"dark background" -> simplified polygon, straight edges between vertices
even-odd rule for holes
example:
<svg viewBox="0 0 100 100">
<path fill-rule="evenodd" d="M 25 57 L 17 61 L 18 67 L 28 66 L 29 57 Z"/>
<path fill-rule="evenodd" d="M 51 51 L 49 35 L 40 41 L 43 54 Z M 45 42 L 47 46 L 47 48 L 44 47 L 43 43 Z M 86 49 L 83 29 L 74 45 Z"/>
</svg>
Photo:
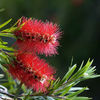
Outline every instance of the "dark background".
<svg viewBox="0 0 100 100">
<path fill-rule="evenodd" d="M 58 50 L 59 51 L 59 55 L 45 58 L 51 65 L 56 67 L 57 71 L 57 76 L 63 77 L 64 75 L 67 71 L 73 56 L 73 60 L 74 58 L 73 64 L 77 63 L 79 66 L 84 59 L 85 63 L 88 59 L 89 58 L 94 59 L 94 61 L 93 65 L 94 65 L 98 66 L 96 67 L 97 71 L 95 72 L 100 74 L 100 49 L 100 15 L 100 0 L 0 0 L 0 10 L 0 23 L 2 23 L 9 19 L 9 18 L 13 18 L 13 22 L 8 26 L 12 26 L 11 25 L 22 16 L 31 17 L 39 19 L 42 19 L 43 21 L 47 20 L 50 21 L 55 22 L 60 25 L 60 28 L 63 33 L 60 43 L 61 44 Z M 96 79 L 93 79 L 80 83 L 79 86 L 88 86 L 90 89 L 91 90 L 83 93 L 86 96 L 93 97 L 93 100 L 100 100 L 100 78 Z M 9 38 L 8 40 L 11 44 L 12 42 Z"/>
</svg>

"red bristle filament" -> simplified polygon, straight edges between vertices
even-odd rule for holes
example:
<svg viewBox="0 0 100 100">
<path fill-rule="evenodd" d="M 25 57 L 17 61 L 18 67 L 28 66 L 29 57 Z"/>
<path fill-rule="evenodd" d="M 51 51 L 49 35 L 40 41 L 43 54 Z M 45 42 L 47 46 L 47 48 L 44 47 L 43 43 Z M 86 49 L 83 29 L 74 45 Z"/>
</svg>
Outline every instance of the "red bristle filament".
<svg viewBox="0 0 100 100">
<path fill-rule="evenodd" d="M 60 38 L 61 31 L 60 33 L 59 28 L 57 25 L 58 24 L 54 24 L 51 22 L 43 22 L 40 20 L 35 19 L 31 20 L 33 19 L 28 19 L 24 17 L 20 20 L 22 21 L 18 23 L 18 27 L 19 26 L 24 23 L 24 24 L 21 29 L 15 32 L 14 32 L 18 39 L 16 42 L 16 45 L 19 47 L 17 48 L 25 51 L 29 51 L 31 52 L 33 51 L 38 53 L 39 54 L 45 54 L 47 57 L 47 55 L 51 56 L 52 55 L 57 54 L 57 50 L 56 50 L 59 45 L 58 39 Z"/>
<path fill-rule="evenodd" d="M 16 55 L 16 61 L 13 62 L 14 66 L 13 67 L 10 63 L 9 67 L 9 71 L 15 79 L 17 78 L 19 80 L 23 83 L 29 88 L 33 88 L 34 91 L 39 92 L 47 92 L 47 87 L 49 87 L 51 79 L 52 80 L 54 80 L 54 76 L 53 75 L 55 74 L 55 70 L 43 60 L 38 57 L 34 54 L 30 53 L 19 53 L 19 51 Z"/>
<path fill-rule="evenodd" d="M 18 27 L 20 27 L 18 31 L 17 29 L 14 33 L 17 38 L 17 39 L 14 45 L 16 47 L 17 51 L 15 52 L 15 56 L 16 60 L 12 61 L 13 65 L 9 64 L 9 71 L 14 78 L 19 80 L 29 88 L 30 88 L 37 92 L 47 92 L 50 85 L 51 81 L 55 79 L 54 77 L 55 71 L 49 64 L 44 61 L 46 60 L 41 59 L 36 55 L 39 54 L 45 54 L 46 56 L 50 55 L 49 56 L 56 54 L 57 54 L 57 48 L 59 45 L 58 39 L 60 38 L 61 33 L 59 30 L 59 26 L 58 28 L 57 24 L 53 24 L 52 22 L 42 22 L 41 20 L 33 19 L 28 19 L 24 17 L 22 17 L 18 22 Z"/>
</svg>

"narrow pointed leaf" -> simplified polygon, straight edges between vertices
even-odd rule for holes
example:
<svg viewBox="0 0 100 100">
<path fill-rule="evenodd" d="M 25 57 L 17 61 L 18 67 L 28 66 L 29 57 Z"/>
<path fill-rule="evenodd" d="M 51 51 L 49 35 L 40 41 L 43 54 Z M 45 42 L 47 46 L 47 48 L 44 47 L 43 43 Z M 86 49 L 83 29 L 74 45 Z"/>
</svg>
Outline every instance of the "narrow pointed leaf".
<svg viewBox="0 0 100 100">
<path fill-rule="evenodd" d="M 4 49 L 10 51 L 14 51 L 14 49 L 13 48 L 2 45 L 0 45 L 0 49 Z"/>
<path fill-rule="evenodd" d="M 2 78 L 4 77 L 4 74 L 0 74 L 0 78 Z M 1 82 L 1 79 L 0 80 Z"/>
<path fill-rule="evenodd" d="M 0 41 L 0 45 L 3 44 L 5 45 L 9 43 L 7 42 Z"/>
<path fill-rule="evenodd" d="M 11 22 L 12 19 L 10 19 L 4 23 L 0 25 L 0 28 L 4 27 L 6 25 L 10 22 Z"/>
<path fill-rule="evenodd" d="M 91 98 L 85 97 L 75 97 L 70 100 L 91 100 Z"/>
<path fill-rule="evenodd" d="M 83 92 L 85 90 L 87 90 L 87 88 L 84 88 L 80 90 L 71 94 L 67 96 L 68 98 L 76 96 Z"/>
<path fill-rule="evenodd" d="M 76 64 L 71 68 L 69 70 L 64 77 L 61 82 L 63 83 L 69 79 L 69 78 L 75 70 L 77 66 L 76 65 Z"/>
<path fill-rule="evenodd" d="M 15 38 L 16 40 L 16 38 L 13 34 L 9 33 L 0 33 L 0 36 L 9 37 Z"/>
<path fill-rule="evenodd" d="M 83 87 L 72 87 L 69 91 L 71 92 L 83 89 Z M 85 88 L 88 90 L 89 90 L 89 88 Z"/>
<path fill-rule="evenodd" d="M 17 30 L 18 27 L 11 27 L 11 28 L 3 30 L 3 31 L 0 32 L 4 33 L 12 33 Z"/>
<path fill-rule="evenodd" d="M 83 75 L 88 69 L 91 65 L 93 61 L 90 62 L 89 59 L 88 61 L 84 67 L 80 70 L 79 70 L 69 79 L 75 81 L 77 79 L 83 76 Z"/>
<path fill-rule="evenodd" d="M 67 94 L 70 89 L 71 89 L 72 85 L 68 86 L 70 87 L 66 87 L 62 94 L 59 96 L 63 96 Z"/>
</svg>

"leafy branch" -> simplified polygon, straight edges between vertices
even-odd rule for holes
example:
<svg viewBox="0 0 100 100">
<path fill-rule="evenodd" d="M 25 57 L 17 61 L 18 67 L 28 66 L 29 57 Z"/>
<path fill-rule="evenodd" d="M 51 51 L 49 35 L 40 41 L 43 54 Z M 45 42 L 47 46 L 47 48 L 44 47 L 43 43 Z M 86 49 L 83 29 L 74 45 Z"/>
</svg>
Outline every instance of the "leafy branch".
<svg viewBox="0 0 100 100">
<path fill-rule="evenodd" d="M 48 93 L 31 93 L 30 95 L 26 94 L 24 94 L 24 93 L 18 96 L 18 98 L 22 97 L 23 99 L 23 97 L 28 95 L 29 96 L 32 98 L 34 98 L 34 95 L 36 98 L 36 96 L 40 98 L 40 96 L 45 97 L 47 98 L 48 96 L 54 98 L 58 100 L 60 99 L 65 100 L 65 99 L 68 100 L 87 100 L 91 98 L 85 97 L 80 97 L 80 96 L 78 97 L 79 94 L 86 90 L 88 90 L 88 88 L 86 87 L 73 87 L 77 84 L 84 80 L 93 78 L 100 77 L 100 75 L 98 75 L 94 74 L 95 68 L 96 67 L 91 67 L 91 66 L 93 62 L 93 61 L 94 60 L 90 61 L 90 58 L 87 63 L 83 66 L 82 67 L 83 63 L 80 67 L 74 74 L 74 72 L 77 66 L 76 65 L 76 64 L 69 69 L 69 70 L 63 78 L 61 81 L 59 77 L 57 80 L 56 80 L 52 82 L 51 83 L 50 87 L 48 89 Z M 10 81 L 14 81 L 13 79 Z M 27 90 L 26 93 L 28 93 Z"/>
<path fill-rule="evenodd" d="M 7 46 L 8 42 L 3 41 L 1 37 L 15 38 L 15 39 L 17 38 L 13 35 L 13 31 L 18 30 L 22 25 L 20 27 L 16 27 L 17 21 L 11 28 L 3 30 L 0 33 L 0 65 L 1 63 L 0 67 L 5 74 L 0 74 L 0 98 L 10 98 L 10 100 L 34 100 L 32 99 L 37 100 L 87 100 L 92 99 L 87 97 L 81 96 L 79 96 L 80 94 L 86 90 L 90 90 L 89 89 L 88 87 L 75 87 L 77 84 L 85 80 L 95 78 L 100 77 L 100 75 L 95 74 L 96 69 L 95 65 L 93 68 L 92 66 L 93 60 L 90 60 L 90 58 L 84 66 L 84 62 L 82 62 L 82 63 L 79 68 L 78 68 L 76 64 L 70 67 L 68 71 L 62 79 L 58 78 L 55 80 L 50 81 L 50 86 L 46 89 L 49 91 L 45 93 L 39 92 L 40 93 L 34 92 L 30 89 L 26 89 L 25 85 L 23 84 L 19 85 L 19 81 L 18 80 L 14 80 L 10 75 L 7 69 L 8 69 L 5 65 L 10 63 L 13 59 L 13 51 L 16 51 L 11 47 L 9 47 Z M 4 27 L 6 25 L 11 21 L 11 19 L 0 25 L 0 29 Z"/>
</svg>

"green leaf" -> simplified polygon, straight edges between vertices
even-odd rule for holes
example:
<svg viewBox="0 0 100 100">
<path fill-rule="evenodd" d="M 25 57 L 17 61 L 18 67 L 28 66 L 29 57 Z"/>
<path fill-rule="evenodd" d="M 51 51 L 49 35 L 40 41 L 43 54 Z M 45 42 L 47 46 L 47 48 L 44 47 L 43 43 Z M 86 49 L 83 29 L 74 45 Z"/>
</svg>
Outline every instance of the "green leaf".
<svg viewBox="0 0 100 100">
<path fill-rule="evenodd" d="M 83 87 L 73 87 L 68 91 L 71 92 L 72 92 L 83 89 Z M 89 88 L 86 89 L 89 90 Z"/>
<path fill-rule="evenodd" d="M 1 28 L 5 26 L 10 22 L 11 22 L 12 19 L 10 19 L 4 23 L 0 25 L 0 29 Z"/>
<path fill-rule="evenodd" d="M 6 78 L 6 82 L 3 82 L 2 85 L 8 88 L 10 89 L 8 91 L 11 93 L 15 93 L 16 89 L 16 83 L 12 77 L 10 75 L 8 71 L 5 67 L 2 67 L 3 72 L 4 71 Z"/>
<path fill-rule="evenodd" d="M 3 78 L 4 76 L 4 74 L 0 74 L 0 78 Z"/>
<path fill-rule="evenodd" d="M 0 86 L 0 90 L 4 92 L 7 92 L 7 88 L 1 85 Z"/>
<path fill-rule="evenodd" d="M 3 59 L 7 59 L 8 55 L 7 56 L 4 52 L 0 52 L 0 57 L 5 58 Z"/>
<path fill-rule="evenodd" d="M 7 42 L 0 41 L 0 45 L 3 44 L 5 45 L 9 43 Z"/>
<path fill-rule="evenodd" d="M 23 100 L 30 100 L 30 96 L 28 96 L 32 94 L 32 90 L 28 90 L 26 89 L 24 93 L 26 92 L 26 96 L 23 97 Z"/>
<path fill-rule="evenodd" d="M 71 100 L 90 100 L 92 98 L 84 97 L 75 97 L 71 98 Z"/>
<path fill-rule="evenodd" d="M 80 71 L 82 69 L 84 62 L 83 60 L 82 62 L 79 69 Z"/>
<path fill-rule="evenodd" d="M 55 90 L 61 85 L 60 80 L 60 78 L 59 78 L 53 83 L 52 87 L 54 91 Z"/>
<path fill-rule="evenodd" d="M 69 70 L 61 81 L 61 83 L 63 83 L 69 79 L 69 78 L 75 70 L 77 66 L 76 65 L 76 64 L 71 68 Z"/>
<path fill-rule="evenodd" d="M 90 75 L 92 76 L 88 76 L 84 77 L 85 81 L 87 79 L 97 78 L 100 77 L 100 75 Z"/>
<path fill-rule="evenodd" d="M 20 28 L 26 23 L 21 24 L 19 27 L 12 27 L 8 29 L 6 29 L 0 32 L 5 33 L 12 33 L 16 31 L 17 29 L 17 31 L 21 29 Z"/>
<path fill-rule="evenodd" d="M 0 45 L 0 49 L 2 49 L 10 51 L 14 51 L 14 49 L 13 48 L 2 45 Z"/>
<path fill-rule="evenodd" d="M 13 34 L 9 33 L 0 33 L 0 36 L 8 37 L 15 38 L 16 40 L 16 38 Z"/>
<path fill-rule="evenodd" d="M 57 83 L 61 82 L 60 81 L 60 78 L 58 77 L 53 84 L 54 87 Z"/>
<path fill-rule="evenodd" d="M 63 96 L 67 94 L 70 89 L 71 89 L 72 85 L 71 85 L 67 87 L 66 87 L 63 92 L 60 96 Z"/>
<path fill-rule="evenodd" d="M 23 27 L 22 26 L 26 23 L 22 23 L 17 29 L 17 30 L 21 30 L 19 29 Z"/>
<path fill-rule="evenodd" d="M 19 23 L 21 22 L 22 18 L 22 17 L 15 23 L 14 24 L 12 27 L 14 27 Z"/>
<path fill-rule="evenodd" d="M 17 30 L 18 27 L 11 27 L 11 28 L 3 30 L 3 31 L 0 32 L 4 33 L 12 33 Z"/>
<path fill-rule="evenodd" d="M 68 80 L 72 82 L 73 80 L 73 82 L 79 78 L 85 75 L 83 74 L 86 72 L 93 62 L 93 59 L 91 62 L 89 59 L 85 66 L 77 71 L 77 72 Z"/>
<path fill-rule="evenodd" d="M 47 96 L 47 100 L 55 100 L 55 99 L 49 96 Z"/>
<path fill-rule="evenodd" d="M 71 68 L 70 68 L 66 75 L 64 77 L 61 81 L 59 79 L 57 83 L 56 81 L 56 85 L 54 82 L 54 84 L 53 87 L 54 85 L 53 89 L 55 90 L 61 86 L 65 81 L 66 83 L 68 78 L 69 80 L 69 78 L 72 74 L 76 68 L 76 64 Z"/>
<path fill-rule="evenodd" d="M 8 56 L 6 55 L 2 52 L 0 52 L 0 64 L 3 64 L 1 65 L 6 64 L 7 64 L 8 60 Z"/>
<path fill-rule="evenodd" d="M 28 92 L 27 91 L 26 87 L 23 83 L 22 87 L 21 87 L 24 92 Z"/>
<path fill-rule="evenodd" d="M 69 95 L 66 97 L 70 98 L 78 95 L 84 91 L 85 90 L 87 90 L 87 87 L 86 87 L 82 89 Z"/>
</svg>

